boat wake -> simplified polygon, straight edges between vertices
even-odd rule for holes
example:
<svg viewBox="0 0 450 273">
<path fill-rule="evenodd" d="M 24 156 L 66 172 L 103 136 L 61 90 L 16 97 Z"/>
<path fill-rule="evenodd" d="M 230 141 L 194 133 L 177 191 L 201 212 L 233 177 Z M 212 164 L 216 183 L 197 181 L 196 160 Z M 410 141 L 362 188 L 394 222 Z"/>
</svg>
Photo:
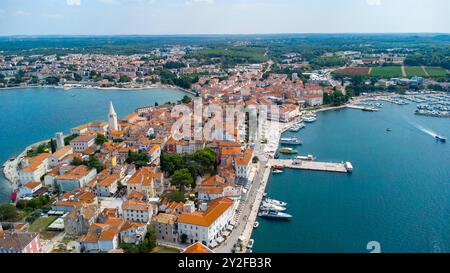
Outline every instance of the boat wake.
<svg viewBox="0 0 450 273">
<path fill-rule="evenodd" d="M 419 130 L 435 138 L 435 137 L 439 135 L 433 131 L 432 130 L 421 125 L 413 122 L 411 122 L 411 126 L 412 125 Z"/>
</svg>

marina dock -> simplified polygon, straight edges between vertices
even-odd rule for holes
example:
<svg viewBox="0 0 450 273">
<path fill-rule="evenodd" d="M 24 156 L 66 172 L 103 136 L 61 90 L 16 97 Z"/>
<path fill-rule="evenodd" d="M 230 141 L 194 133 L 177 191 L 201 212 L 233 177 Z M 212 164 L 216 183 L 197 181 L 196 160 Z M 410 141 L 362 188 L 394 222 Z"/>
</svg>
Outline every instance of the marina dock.
<svg viewBox="0 0 450 273">
<path fill-rule="evenodd" d="M 272 166 L 282 166 L 286 168 L 292 169 L 303 170 L 322 171 L 329 172 L 346 173 L 351 172 L 346 168 L 345 163 L 331 163 L 327 162 L 307 161 L 303 161 L 299 164 L 294 164 L 294 160 L 288 159 L 271 159 L 268 163 L 271 169 Z"/>
</svg>

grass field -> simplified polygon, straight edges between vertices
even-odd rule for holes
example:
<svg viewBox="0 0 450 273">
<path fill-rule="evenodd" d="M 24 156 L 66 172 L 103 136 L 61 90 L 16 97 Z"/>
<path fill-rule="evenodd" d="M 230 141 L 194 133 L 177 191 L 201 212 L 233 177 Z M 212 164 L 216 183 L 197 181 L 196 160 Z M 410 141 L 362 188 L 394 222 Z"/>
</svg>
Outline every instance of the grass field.
<svg viewBox="0 0 450 273">
<path fill-rule="evenodd" d="M 438 67 L 426 67 L 426 71 L 427 71 L 430 77 L 444 77 L 449 76 L 449 74 L 446 69 Z"/>
<path fill-rule="evenodd" d="M 163 246 L 156 246 L 152 251 L 152 253 L 180 253 L 177 249 L 173 248 L 171 248 Z"/>
<path fill-rule="evenodd" d="M 50 216 L 48 217 L 41 217 L 37 219 L 30 225 L 29 230 L 31 232 L 40 232 L 45 231 L 48 226 L 58 218 L 57 216 Z"/>
<path fill-rule="evenodd" d="M 402 77 L 402 71 L 400 66 L 387 66 L 385 67 L 375 67 L 372 69 L 371 76 L 375 77 L 390 78 Z"/>
<path fill-rule="evenodd" d="M 416 76 L 419 77 L 427 77 L 427 75 L 423 69 L 419 66 L 406 66 L 406 73 L 408 78 Z"/>
</svg>

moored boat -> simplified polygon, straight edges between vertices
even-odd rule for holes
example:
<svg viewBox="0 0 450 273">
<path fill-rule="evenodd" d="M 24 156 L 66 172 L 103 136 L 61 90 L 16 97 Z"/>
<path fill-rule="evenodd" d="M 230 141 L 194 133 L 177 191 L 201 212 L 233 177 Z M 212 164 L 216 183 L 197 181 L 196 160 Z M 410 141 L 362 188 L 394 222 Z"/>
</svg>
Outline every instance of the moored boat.
<svg viewBox="0 0 450 273">
<path fill-rule="evenodd" d="M 293 217 L 292 215 L 285 213 L 277 211 L 263 211 L 258 214 L 259 217 L 270 218 L 274 219 L 287 220 Z"/>
<path fill-rule="evenodd" d="M 270 203 L 263 202 L 260 208 L 261 211 L 285 211 L 286 209 L 285 207 L 279 206 L 272 204 L 268 204 Z"/>
<path fill-rule="evenodd" d="M 297 150 L 290 148 L 281 148 L 279 151 L 279 153 L 286 154 L 297 154 L 298 152 Z"/>
<path fill-rule="evenodd" d="M 317 119 L 316 117 L 310 116 L 308 117 L 304 117 L 303 120 L 304 118 L 304 122 L 311 123 L 316 121 Z"/>
<path fill-rule="evenodd" d="M 302 145 L 303 143 L 300 139 L 293 137 L 295 138 L 281 138 L 280 141 L 281 144 L 294 145 Z"/>
<path fill-rule="evenodd" d="M 278 200 L 267 198 L 263 201 L 266 203 L 273 204 L 279 206 L 287 206 L 287 204 L 288 203 L 284 202 Z"/>
<path fill-rule="evenodd" d="M 281 170 L 273 170 L 272 173 L 275 174 L 281 174 L 284 172 Z"/>
<path fill-rule="evenodd" d="M 255 221 L 253 226 L 255 229 L 259 227 L 259 222 Z"/>
</svg>

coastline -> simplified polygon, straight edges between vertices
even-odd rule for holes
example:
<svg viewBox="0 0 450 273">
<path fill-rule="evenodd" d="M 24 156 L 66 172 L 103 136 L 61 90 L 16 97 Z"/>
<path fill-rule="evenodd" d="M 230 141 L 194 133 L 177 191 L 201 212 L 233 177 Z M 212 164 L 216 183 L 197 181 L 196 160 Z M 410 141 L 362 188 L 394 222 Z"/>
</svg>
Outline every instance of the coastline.
<svg viewBox="0 0 450 273">
<path fill-rule="evenodd" d="M 32 144 L 28 146 L 20 153 L 16 156 L 14 156 L 8 159 L 3 165 L 4 166 L 2 171 L 3 175 L 7 181 L 8 181 L 13 192 L 17 190 L 19 187 L 18 166 L 22 160 L 26 155 L 27 151 L 34 147 L 38 146 L 44 143 L 50 142 L 50 138 L 46 140 L 42 140 Z M 13 159 L 15 160 L 10 160 Z"/>
<path fill-rule="evenodd" d="M 87 85 L 81 86 L 56 86 L 52 85 L 32 86 L 26 86 L 10 87 L 0 88 L 0 91 L 17 90 L 23 89 L 42 88 L 50 88 L 67 90 L 67 91 L 75 89 L 84 89 L 107 90 L 111 90 L 134 91 L 140 91 L 156 89 L 173 89 L 187 93 L 192 95 L 196 95 L 196 92 L 178 86 L 162 84 L 151 84 L 153 85 L 148 85 L 136 87 L 99 87 Z"/>
</svg>

